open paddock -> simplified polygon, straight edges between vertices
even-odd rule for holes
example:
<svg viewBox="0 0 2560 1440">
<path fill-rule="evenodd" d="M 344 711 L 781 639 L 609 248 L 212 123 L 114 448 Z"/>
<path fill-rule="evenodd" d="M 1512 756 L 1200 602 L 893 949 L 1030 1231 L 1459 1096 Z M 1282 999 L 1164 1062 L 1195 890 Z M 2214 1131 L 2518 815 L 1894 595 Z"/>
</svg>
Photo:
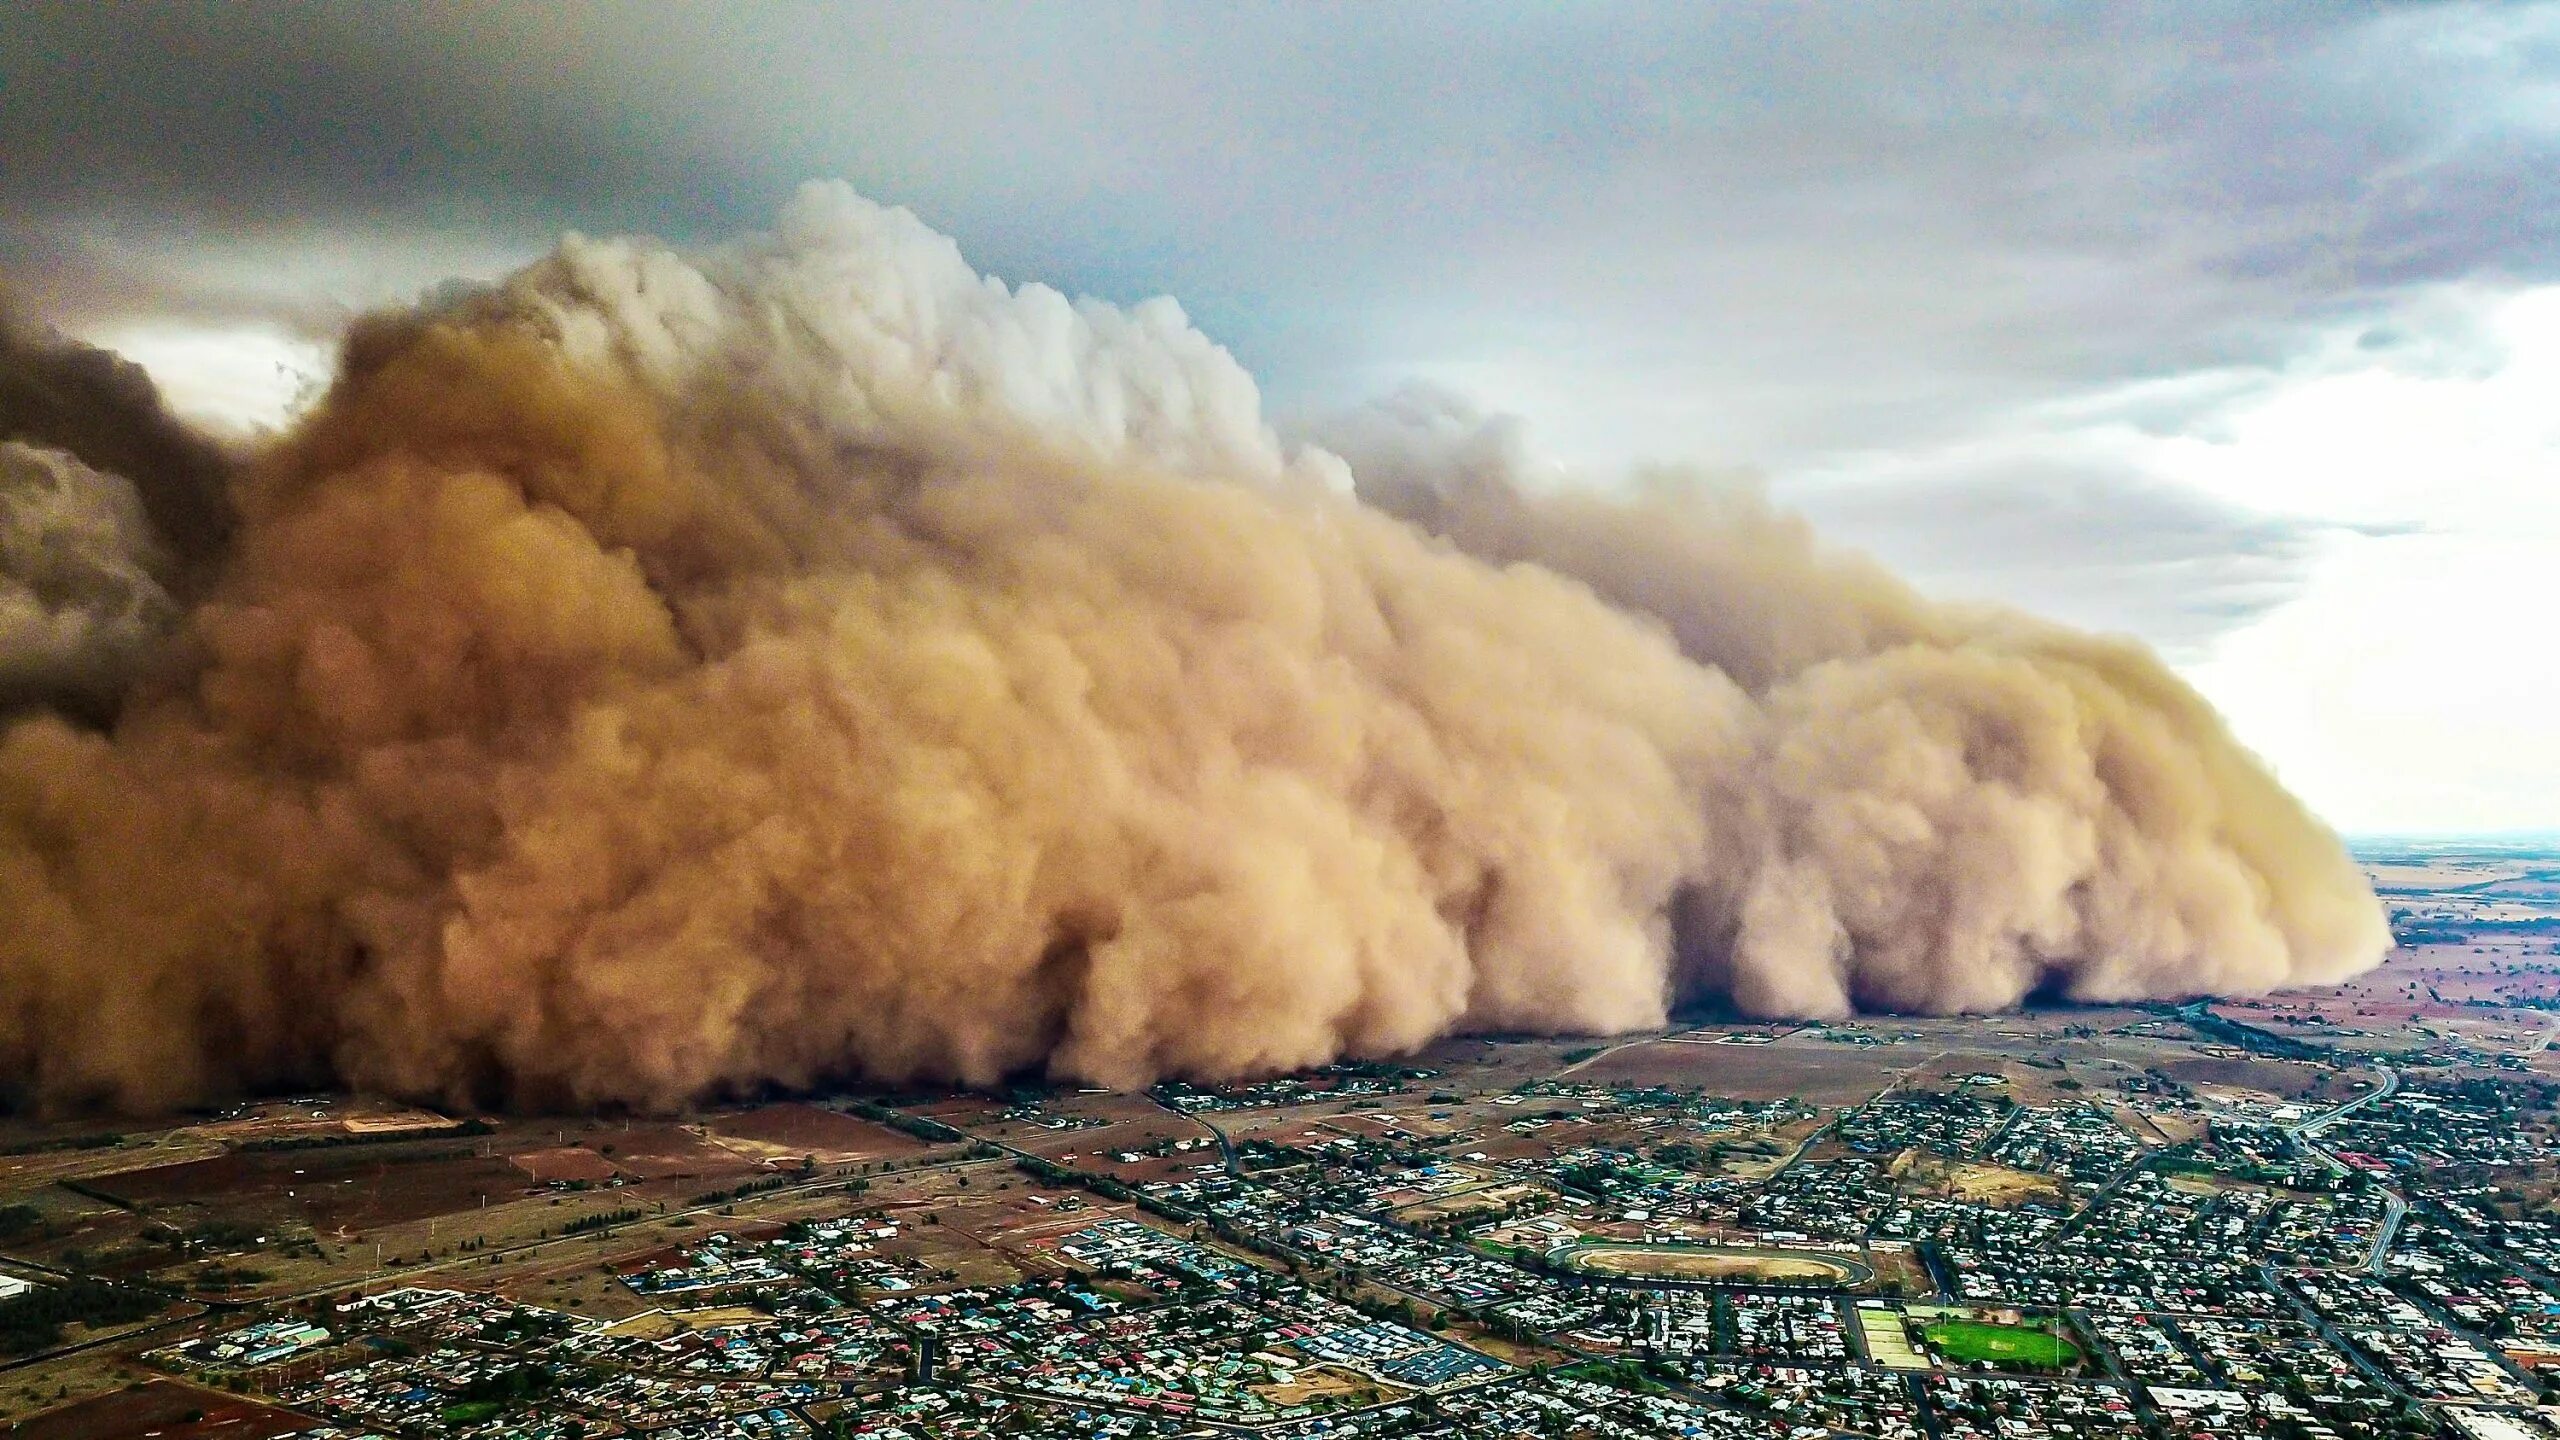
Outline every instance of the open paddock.
<svg viewBox="0 0 2560 1440">
<path fill-rule="evenodd" d="M 171 1380 L 153 1380 L 132 1387 L 92 1396 L 26 1419 L 7 1432 L 10 1440 L 203 1440 L 264 1440 L 309 1431 L 317 1422 L 308 1417 L 242 1397 Z"/>
<path fill-rule="evenodd" d="M 691 1127 L 664 1125 L 611 1133 L 596 1144 L 621 1172 L 642 1180 L 735 1181 L 749 1178 L 766 1168 L 759 1160 L 743 1156 L 708 1139 Z"/>
<path fill-rule="evenodd" d="M 535 1183 L 545 1185 L 571 1183 L 605 1183 L 618 1172 L 612 1162 L 596 1151 L 582 1146 L 561 1146 L 518 1153 L 507 1157 Z"/>
<path fill-rule="evenodd" d="M 136 1209 L 194 1208 L 216 1218 L 254 1225 L 296 1219 L 318 1232 L 331 1233 L 395 1224 L 479 1208 L 519 1197 L 528 1189 L 528 1175 L 508 1160 L 461 1149 L 422 1150 L 389 1146 L 353 1146 L 327 1149 L 238 1153 L 98 1176 L 84 1182 L 85 1189 Z"/>
<path fill-rule="evenodd" d="M 2321 1089 L 2332 1073 L 2324 1067 L 2307 1063 L 2249 1056 L 2215 1056 L 2187 1055 L 2164 1057 L 2153 1066 L 2162 1074 L 2187 1086 L 2252 1091 L 2289 1100 L 2305 1099 Z"/>
<path fill-rule="evenodd" d="M 814 1156 L 819 1163 L 837 1165 L 908 1159 L 930 1148 L 922 1140 L 880 1123 L 806 1103 L 783 1103 L 711 1118 L 711 1132 L 734 1147 L 743 1142 L 754 1159 Z"/>
<path fill-rule="evenodd" d="M 1394 1212 L 1398 1220 L 1407 1224 L 1422 1224 L 1497 1213 L 1508 1207 L 1533 1205 L 1552 1201 L 1552 1193 L 1543 1187 L 1516 1180 L 1481 1185 L 1460 1191 L 1424 1198 L 1405 1205 Z"/>
<path fill-rule="evenodd" d="M 1824 1106 L 1863 1102 L 1891 1081 L 1890 1071 L 1922 1057 L 1890 1046 L 1865 1047 L 1828 1043 L 1799 1034 L 1774 1044 L 1752 1045 L 1661 1039 L 1638 1043 L 1601 1056 L 1573 1076 L 1585 1084 L 1647 1086 L 1689 1089 L 1750 1101 L 1796 1098 Z"/>
</svg>

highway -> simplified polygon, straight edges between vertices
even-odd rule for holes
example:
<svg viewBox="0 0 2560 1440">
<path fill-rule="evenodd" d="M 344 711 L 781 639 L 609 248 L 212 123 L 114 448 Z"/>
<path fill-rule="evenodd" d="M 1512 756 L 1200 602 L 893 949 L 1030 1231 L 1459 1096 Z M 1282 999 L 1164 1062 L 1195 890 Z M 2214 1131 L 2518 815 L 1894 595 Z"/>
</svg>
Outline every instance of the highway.
<svg viewBox="0 0 2560 1440">
<path fill-rule="evenodd" d="M 2285 1127 L 2286 1132 L 2335 1173 L 2344 1175 L 2350 1168 L 2315 1140 L 2319 1132 L 2353 1112 L 2389 1097 L 2399 1089 L 2399 1075 L 2389 1067 L 2378 1063 L 2372 1067 L 2379 1078 L 2376 1084 L 2364 1093 L 2304 1121 Z M 2409 1209 L 2406 1199 L 2395 1190 L 2383 1190 L 2386 1208 L 2381 1223 L 2377 1226 L 2374 1243 L 2360 1269 L 2377 1277 L 2383 1273 L 2392 1242 Z"/>
<path fill-rule="evenodd" d="M 2375 1242 L 2363 1268 L 2369 1274 L 2379 1277 L 2383 1273 L 2391 1244 L 2401 1223 L 2410 1209 L 2407 1203 L 2396 1191 L 2385 1190 L 2384 1194 L 2386 1203 L 2386 1213 L 2377 1229 Z"/>
<path fill-rule="evenodd" d="M 2387 1098 L 2399 1089 L 2399 1075 L 2388 1066 L 2376 1063 L 2372 1068 L 2380 1078 L 2376 1086 L 2362 1094 L 2306 1120 L 2284 1127 L 2287 1134 L 2297 1139 L 2307 1139 L 2351 1113 Z"/>
</svg>

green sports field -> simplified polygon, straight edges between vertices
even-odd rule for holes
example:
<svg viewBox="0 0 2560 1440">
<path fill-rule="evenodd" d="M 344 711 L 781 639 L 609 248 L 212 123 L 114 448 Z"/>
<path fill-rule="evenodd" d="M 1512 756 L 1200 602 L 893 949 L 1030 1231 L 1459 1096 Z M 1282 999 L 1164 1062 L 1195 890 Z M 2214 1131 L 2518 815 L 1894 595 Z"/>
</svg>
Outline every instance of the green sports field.
<svg viewBox="0 0 2560 1440">
<path fill-rule="evenodd" d="M 2080 1359 L 2077 1347 L 2047 1330 L 1963 1320 L 1942 1320 L 1927 1325 L 1923 1332 L 1930 1345 L 1948 1359 L 1959 1363 L 1986 1362 L 2001 1366 L 2021 1366 L 2044 1370 L 2065 1370 Z"/>
</svg>

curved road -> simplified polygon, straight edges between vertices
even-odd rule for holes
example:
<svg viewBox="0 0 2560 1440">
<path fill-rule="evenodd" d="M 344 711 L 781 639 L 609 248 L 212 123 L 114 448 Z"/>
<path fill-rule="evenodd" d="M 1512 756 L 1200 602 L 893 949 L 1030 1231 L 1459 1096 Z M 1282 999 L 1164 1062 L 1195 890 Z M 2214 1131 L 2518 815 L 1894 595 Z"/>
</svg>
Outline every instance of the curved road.
<svg viewBox="0 0 2560 1440">
<path fill-rule="evenodd" d="M 2375 1063 L 2372 1067 L 2381 1079 L 2375 1088 L 2306 1120 L 2284 1127 L 2287 1134 L 2298 1139 L 2307 1139 L 2351 1113 L 2387 1098 L 2399 1088 L 2399 1075 L 2387 1065 Z"/>
<path fill-rule="evenodd" d="M 2390 1097 L 2399 1088 L 2400 1078 L 2389 1066 L 2377 1063 L 2372 1067 L 2379 1077 L 2379 1083 L 2367 1092 L 2295 1125 L 2285 1127 L 2285 1132 L 2336 1174 L 2345 1175 L 2350 1167 L 2316 1142 L 2319 1132 L 2355 1111 Z M 2371 1251 L 2359 1269 L 2371 1275 L 2382 1275 L 2394 1236 L 2410 1208 L 2404 1196 L 2388 1186 L 2382 1190 L 2386 1208 L 2381 1223 L 2377 1226 Z"/>
</svg>

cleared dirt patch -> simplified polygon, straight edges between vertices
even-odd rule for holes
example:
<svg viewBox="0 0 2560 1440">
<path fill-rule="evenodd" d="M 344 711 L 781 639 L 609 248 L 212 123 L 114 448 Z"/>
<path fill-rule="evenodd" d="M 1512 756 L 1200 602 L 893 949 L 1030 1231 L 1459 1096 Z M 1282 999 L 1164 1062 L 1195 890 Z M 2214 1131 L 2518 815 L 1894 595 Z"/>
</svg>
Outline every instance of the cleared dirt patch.
<svg viewBox="0 0 2560 1440">
<path fill-rule="evenodd" d="M 1857 1312 L 1862 1341 L 1873 1363 L 1895 1370 L 1920 1370 L 1930 1368 L 1930 1361 L 1910 1345 L 1901 1315 L 1894 1311 L 1861 1307 Z"/>
<path fill-rule="evenodd" d="M 1300 1371 L 1290 1383 L 1253 1387 L 1256 1394 L 1278 1406 L 1309 1404 L 1328 1399 L 1348 1404 L 1368 1403 L 1386 1393 L 1378 1384 L 1365 1378 L 1327 1367 Z"/>
<path fill-rule="evenodd" d="M 724 1139 L 748 1142 L 791 1157 L 810 1155 L 828 1165 L 907 1157 L 929 1148 L 922 1141 L 884 1125 L 803 1102 L 766 1105 L 744 1113 L 713 1118 L 711 1128 Z"/>
<path fill-rule="evenodd" d="M 618 1169 L 646 1180 L 723 1178 L 747 1175 L 764 1167 L 687 1129 L 673 1125 L 620 1133 L 613 1137 L 611 1160 Z"/>
<path fill-rule="evenodd" d="M 566 1146 L 526 1152 L 508 1158 L 538 1184 L 577 1182 L 600 1183 L 611 1179 L 616 1172 L 613 1164 L 599 1153 L 580 1146 Z"/>
<path fill-rule="evenodd" d="M 1889 1083 L 1891 1072 L 1928 1055 L 1893 1046 L 1861 1047 L 1793 1037 L 1775 1044 L 1706 1043 L 1673 1038 L 1632 1045 L 1607 1054 L 1577 1072 L 1574 1078 L 1593 1085 L 1627 1084 L 1699 1090 L 1746 1100 L 1797 1098 L 1816 1104 L 1845 1104 L 1864 1100 Z"/>
<path fill-rule="evenodd" d="M 2319 1086 L 2325 1074 L 2318 1067 L 2286 1061 L 2215 1057 L 2182 1057 L 2162 1060 L 2156 1067 L 2164 1074 L 2186 1085 L 2217 1086 L 2257 1091 L 2289 1099 L 2306 1096 Z"/>
<path fill-rule="evenodd" d="M 1497 1213 L 1508 1207 L 1550 1199 L 1550 1194 L 1541 1187 L 1519 1182 L 1508 1182 L 1489 1185 L 1464 1192 L 1429 1198 L 1409 1204 L 1395 1212 L 1398 1219 L 1408 1224 L 1425 1223 L 1461 1217 Z"/>
<path fill-rule="evenodd" d="M 131 1206 L 152 1207 L 185 1204 L 250 1223 L 294 1216 L 323 1232 L 382 1226 L 470 1209 L 522 1195 L 528 1186 L 526 1173 L 507 1160 L 464 1152 L 420 1153 L 387 1146 L 354 1146 L 332 1149 L 242 1153 L 118 1173 L 82 1182 L 85 1188 Z"/>
<path fill-rule="evenodd" d="M 153 1381 L 133 1388 L 84 1400 L 27 1419 L 9 1432 L 10 1440 L 138 1440 L 147 1435 L 159 1440 L 265 1440 L 310 1429 L 317 1422 L 296 1413 L 174 1381 Z"/>
<path fill-rule="evenodd" d="M 2038 1201 L 2058 1203 L 2063 1199 L 2059 1183 L 2053 1177 L 1983 1162 L 1951 1161 L 1936 1155 L 1917 1150 L 1904 1152 L 1888 1170 L 1906 1192 L 2003 1208 Z"/>
</svg>

